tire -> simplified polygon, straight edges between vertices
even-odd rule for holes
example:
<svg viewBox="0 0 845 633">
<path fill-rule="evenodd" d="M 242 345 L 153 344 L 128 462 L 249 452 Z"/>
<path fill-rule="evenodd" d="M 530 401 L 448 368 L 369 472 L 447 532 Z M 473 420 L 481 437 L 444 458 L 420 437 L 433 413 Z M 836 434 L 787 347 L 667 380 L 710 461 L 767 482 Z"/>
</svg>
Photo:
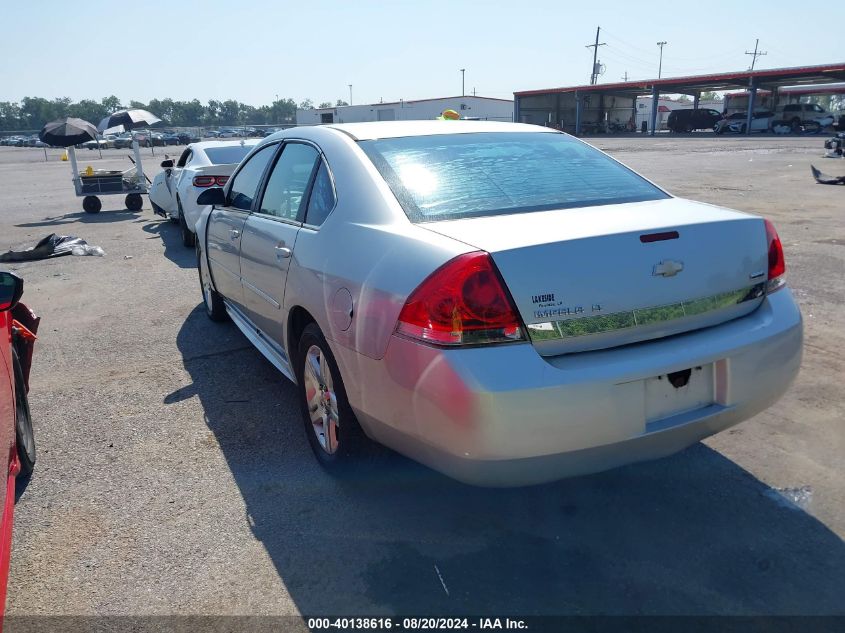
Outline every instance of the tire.
<svg viewBox="0 0 845 633">
<path fill-rule="evenodd" d="M 693 127 L 691 124 L 687 124 L 684 129 L 685 132 L 688 133 L 692 133 L 693 131 Z"/>
<path fill-rule="evenodd" d="M 300 339 L 294 363 L 297 382 L 297 388 L 305 433 L 315 458 L 326 471 L 335 476 L 347 473 L 356 466 L 361 466 L 368 448 L 371 444 L 362 431 L 349 404 L 341 375 L 333 355 L 319 327 L 314 323 L 310 323 L 305 328 Z"/>
<path fill-rule="evenodd" d="M 125 198 L 125 205 L 127 209 L 133 212 L 141 211 L 143 204 L 143 200 L 140 194 L 136 193 L 129 193 Z"/>
<path fill-rule="evenodd" d="M 102 206 L 101 202 L 98 197 L 94 196 L 87 196 L 83 198 L 83 210 L 88 213 L 95 214 L 100 212 Z"/>
<path fill-rule="evenodd" d="M 185 247 L 192 248 L 196 245 L 196 236 L 187 225 L 181 203 L 177 197 L 177 202 L 179 213 L 179 217 L 178 221 L 179 223 L 182 242 Z"/>
<path fill-rule="evenodd" d="M 747 126 L 746 124 L 742 124 L 740 128 L 740 134 L 746 134 L 747 130 Z"/>
<path fill-rule="evenodd" d="M 36 451 L 34 433 L 31 416 L 22 369 L 16 352 L 13 351 L 13 365 L 15 381 L 16 424 L 15 428 L 17 452 L 21 467 L 21 474 L 26 477 L 32 474 L 36 460 Z"/>
<path fill-rule="evenodd" d="M 794 118 L 790 121 L 790 126 L 793 133 L 799 133 L 801 130 L 801 121 L 798 117 Z"/>
<path fill-rule="evenodd" d="M 199 279 L 203 301 L 206 313 L 209 319 L 216 322 L 224 322 L 228 317 L 222 297 L 209 283 L 208 287 L 204 282 L 202 274 L 202 254 L 198 245 L 196 250 Z"/>
</svg>

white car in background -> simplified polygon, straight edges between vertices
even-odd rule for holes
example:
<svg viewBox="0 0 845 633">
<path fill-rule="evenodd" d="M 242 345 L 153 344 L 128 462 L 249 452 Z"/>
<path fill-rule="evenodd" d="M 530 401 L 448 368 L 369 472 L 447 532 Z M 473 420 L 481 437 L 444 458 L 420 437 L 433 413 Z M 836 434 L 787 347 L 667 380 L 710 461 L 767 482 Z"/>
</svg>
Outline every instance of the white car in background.
<svg viewBox="0 0 845 633">
<path fill-rule="evenodd" d="M 176 162 L 168 158 L 161 163 L 163 170 L 154 179 L 149 192 L 149 198 L 156 214 L 169 216 L 172 221 L 180 223 L 183 245 L 190 247 L 194 246 L 196 222 L 204 208 L 197 206 L 196 200 L 199 194 L 210 187 L 219 187 L 225 185 L 238 163 L 250 152 L 260 139 L 232 141 L 209 141 L 194 143 L 187 146 Z"/>
</svg>

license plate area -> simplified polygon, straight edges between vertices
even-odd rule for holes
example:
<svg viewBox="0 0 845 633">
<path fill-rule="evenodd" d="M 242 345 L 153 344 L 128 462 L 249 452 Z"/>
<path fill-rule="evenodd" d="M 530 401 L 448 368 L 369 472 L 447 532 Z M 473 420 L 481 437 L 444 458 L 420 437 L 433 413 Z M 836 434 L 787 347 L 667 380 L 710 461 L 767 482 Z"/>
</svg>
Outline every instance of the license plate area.
<svg viewBox="0 0 845 633">
<path fill-rule="evenodd" d="M 706 364 L 689 368 L 688 376 L 685 370 L 649 378 L 644 381 L 645 391 L 645 415 L 647 424 L 683 413 L 706 407 L 715 403 L 714 374 L 714 364 Z"/>
</svg>

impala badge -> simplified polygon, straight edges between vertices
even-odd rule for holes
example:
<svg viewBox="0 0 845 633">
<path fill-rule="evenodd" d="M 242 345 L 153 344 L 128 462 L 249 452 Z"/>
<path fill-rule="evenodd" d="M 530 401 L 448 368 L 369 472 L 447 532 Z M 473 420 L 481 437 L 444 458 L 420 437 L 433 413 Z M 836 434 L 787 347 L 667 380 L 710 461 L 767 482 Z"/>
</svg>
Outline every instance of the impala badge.
<svg viewBox="0 0 845 633">
<path fill-rule="evenodd" d="M 682 271 L 684 267 L 683 262 L 668 260 L 664 260 L 653 267 L 652 275 L 655 276 L 671 277 Z"/>
</svg>

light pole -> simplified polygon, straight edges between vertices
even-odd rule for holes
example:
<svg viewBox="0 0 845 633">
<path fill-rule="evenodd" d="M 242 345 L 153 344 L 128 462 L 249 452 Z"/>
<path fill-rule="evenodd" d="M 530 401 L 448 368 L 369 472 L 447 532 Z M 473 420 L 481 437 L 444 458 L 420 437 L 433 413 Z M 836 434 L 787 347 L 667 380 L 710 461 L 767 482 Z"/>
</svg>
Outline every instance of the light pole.
<svg viewBox="0 0 845 633">
<path fill-rule="evenodd" d="M 465 68 L 463 68 L 459 70 L 462 74 L 462 96 L 465 96 Z"/>
<path fill-rule="evenodd" d="M 661 78 L 662 72 L 662 61 L 663 47 L 668 43 L 665 41 L 660 41 L 656 43 L 660 48 L 660 58 L 659 64 L 658 79 Z"/>
<path fill-rule="evenodd" d="M 349 98 L 350 96 L 349 103 L 350 107 L 352 104 L 352 84 L 348 84 L 349 92 Z"/>
</svg>

